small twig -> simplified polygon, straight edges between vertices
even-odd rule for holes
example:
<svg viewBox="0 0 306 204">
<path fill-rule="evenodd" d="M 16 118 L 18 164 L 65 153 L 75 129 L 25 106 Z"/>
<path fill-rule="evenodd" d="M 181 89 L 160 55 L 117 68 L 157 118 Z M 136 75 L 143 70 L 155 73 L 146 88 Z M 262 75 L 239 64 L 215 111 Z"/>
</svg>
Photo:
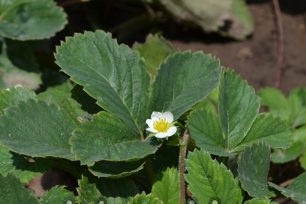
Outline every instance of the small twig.
<svg viewBox="0 0 306 204">
<path fill-rule="evenodd" d="M 189 138 L 190 137 L 188 132 L 189 131 L 185 130 L 182 140 L 181 140 L 179 158 L 179 178 L 180 196 L 180 204 L 185 204 L 186 196 L 186 191 L 184 175 L 185 171 L 185 159 L 187 151 L 188 144 Z"/>
<path fill-rule="evenodd" d="M 284 72 L 283 66 L 284 58 L 284 37 L 282 21 L 280 8 L 278 0 L 272 0 L 275 16 L 275 21 L 276 25 L 278 42 L 277 45 L 277 57 L 276 70 L 275 83 L 275 87 L 279 88 L 281 86 L 281 82 Z"/>
<path fill-rule="evenodd" d="M 292 178 L 292 179 L 287 180 L 281 183 L 280 186 L 282 187 L 286 187 L 291 184 L 294 180 L 296 178 Z"/>
</svg>

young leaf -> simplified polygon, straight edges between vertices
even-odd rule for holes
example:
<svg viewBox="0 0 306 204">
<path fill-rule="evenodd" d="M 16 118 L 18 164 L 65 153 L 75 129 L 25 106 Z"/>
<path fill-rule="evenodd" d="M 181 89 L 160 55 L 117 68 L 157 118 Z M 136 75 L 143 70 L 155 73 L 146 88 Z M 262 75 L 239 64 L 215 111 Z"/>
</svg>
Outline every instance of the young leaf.
<svg viewBox="0 0 306 204">
<path fill-rule="evenodd" d="M 238 146 L 236 149 L 237 151 L 243 149 L 243 148 L 259 141 L 261 141 L 265 142 L 270 146 L 273 148 L 285 148 L 289 147 L 292 143 L 292 133 L 290 129 L 286 123 L 278 118 L 273 117 L 271 114 L 260 114 L 256 119 L 253 124 L 247 135 L 242 142 Z"/>
<path fill-rule="evenodd" d="M 274 195 L 268 189 L 268 176 L 270 164 L 270 150 L 269 146 L 263 143 L 254 144 L 250 147 L 245 149 L 243 153 L 242 153 L 238 162 L 238 171 L 239 179 L 244 190 L 246 190 L 250 196 L 255 197 L 270 197 Z"/>
<path fill-rule="evenodd" d="M 6 178 L 0 175 L 0 197 L 1 203 L 17 203 L 38 204 L 39 202 L 32 196 L 31 192 L 27 189 L 14 177 L 10 175 L 9 174 Z"/>
<path fill-rule="evenodd" d="M 77 126 L 77 122 L 65 111 L 53 105 L 48 105 L 44 102 L 37 102 L 33 100 L 29 100 L 25 102 L 21 102 L 17 107 L 11 107 L 6 110 L 4 115 L 0 117 L 0 141 L 12 151 L 23 154 L 35 157 L 45 157 L 50 156 L 70 159 L 74 159 L 74 157 L 70 150 L 69 138 L 73 129 Z"/>
<path fill-rule="evenodd" d="M 214 201 L 224 204 L 238 204 L 242 203 L 242 194 L 238 184 L 237 180 L 235 180 L 232 173 L 223 165 L 212 159 L 208 153 L 204 151 L 195 150 L 195 151 L 189 154 L 186 161 L 187 173 L 185 177 L 188 184 L 188 189 L 192 194 L 197 203 L 211 203 Z"/>
<path fill-rule="evenodd" d="M 152 195 L 147 195 L 144 193 L 140 194 L 138 194 L 134 197 L 129 200 L 127 204 L 166 204 L 166 203 L 160 200 L 156 197 L 155 197 Z M 177 204 L 179 202 L 175 203 Z"/>
<path fill-rule="evenodd" d="M 214 113 L 202 109 L 202 110 L 193 111 L 190 115 L 187 122 L 191 137 L 195 140 L 197 146 L 207 151 L 212 154 L 222 156 L 227 156 L 228 154 L 225 148 L 225 140 L 223 137 L 223 135 L 218 118 L 217 117 Z"/>
<path fill-rule="evenodd" d="M 306 174 L 304 171 L 304 173 L 300 175 L 286 188 L 281 187 L 272 183 L 269 183 L 272 187 L 279 191 L 285 196 L 289 197 L 301 204 L 306 204 Z"/>
<path fill-rule="evenodd" d="M 8 148 L 4 146 L 0 143 L 0 175 L 4 176 L 5 178 L 13 169 L 14 171 L 13 161 L 11 157 L 12 157 L 12 154 L 10 153 Z"/>
<path fill-rule="evenodd" d="M 139 135 L 133 132 L 126 123 L 125 123 L 116 116 L 107 112 L 101 112 L 94 116 L 92 121 L 83 124 L 73 132 L 73 135 L 71 139 L 72 149 L 76 156 L 76 158 L 80 160 L 82 164 L 92 166 L 95 162 L 103 160 L 112 161 L 122 161 L 137 160 L 154 153 L 158 149 L 158 145 L 151 144 L 151 140 L 145 141 L 140 140 Z"/>
<path fill-rule="evenodd" d="M 164 59 L 171 53 L 175 50 L 169 42 L 160 36 L 156 35 L 151 35 L 151 34 L 147 36 L 146 41 L 144 44 L 135 44 L 134 47 L 140 54 L 144 58 L 147 65 L 147 68 L 151 76 L 155 77 L 159 68 L 159 66 Z"/>
<path fill-rule="evenodd" d="M 233 148 L 241 142 L 248 132 L 256 118 L 260 106 L 259 101 L 257 97 L 253 88 L 251 87 L 235 73 L 227 69 L 222 75 L 220 80 L 219 91 L 219 109 L 220 113 L 221 127 L 225 136 L 227 140 L 227 144 L 229 149 Z"/>
<path fill-rule="evenodd" d="M 52 0 L 2 0 L 0 3 L 0 35 L 8 38 L 20 40 L 32 40 L 48 38 L 54 35 L 58 31 L 62 29 L 67 22 L 66 15 L 61 7 L 56 6 L 55 2 Z"/>
<path fill-rule="evenodd" d="M 155 182 L 153 186 L 152 187 L 152 195 L 158 198 L 162 201 L 163 204 L 175 204 L 179 203 L 179 188 L 178 173 L 177 169 L 173 168 L 168 168 L 167 170 L 163 172 L 163 175 L 160 181 Z"/>
<path fill-rule="evenodd" d="M 173 113 L 175 119 L 179 118 L 181 115 L 206 96 L 217 86 L 220 66 L 219 61 L 210 55 L 205 55 L 200 52 L 193 53 L 187 52 L 179 53 L 171 55 L 162 63 L 153 85 L 153 94 L 151 103 L 153 111 L 169 111 Z"/>
<path fill-rule="evenodd" d="M 143 169 L 145 163 L 144 162 L 140 160 L 141 161 L 129 162 L 112 162 L 104 161 L 95 163 L 95 165 L 89 168 L 89 171 L 94 175 L 98 177 L 111 178 L 121 178 L 126 177 Z"/>
<path fill-rule="evenodd" d="M 55 55 L 56 62 L 62 69 L 62 71 L 69 75 L 73 81 L 83 86 L 85 91 L 91 96 L 97 100 L 98 105 L 120 118 L 136 134 L 142 135 L 143 129 L 145 122 L 149 115 L 148 104 L 150 79 L 149 75 L 144 67 L 144 63 L 136 51 L 134 51 L 125 45 L 120 45 L 108 34 L 101 31 L 95 32 L 86 32 L 83 34 L 77 34 L 71 38 L 67 38 L 66 41 L 59 46 Z"/>
<path fill-rule="evenodd" d="M 77 203 L 82 204 L 95 204 L 102 200 L 102 195 L 98 189 L 95 184 L 89 183 L 88 178 L 83 176 L 82 176 L 80 180 L 78 180 L 78 185 L 79 187 L 77 188 L 78 196 L 76 197 Z"/>
<path fill-rule="evenodd" d="M 62 187 L 56 187 L 58 186 L 51 188 L 49 191 L 45 192 L 43 196 L 40 201 L 40 204 L 47 204 L 64 203 L 69 203 L 69 201 L 72 203 L 74 203 L 74 199 L 75 200 L 73 192 L 67 190 Z"/>
<path fill-rule="evenodd" d="M 35 99 L 36 96 L 34 92 L 28 89 L 21 87 L 14 87 L 16 88 L 12 88 L 1 90 L 0 91 L 0 113 L 3 113 L 3 110 L 8 107 L 11 106 L 16 105 L 22 101 L 25 101 L 29 99 Z"/>
</svg>

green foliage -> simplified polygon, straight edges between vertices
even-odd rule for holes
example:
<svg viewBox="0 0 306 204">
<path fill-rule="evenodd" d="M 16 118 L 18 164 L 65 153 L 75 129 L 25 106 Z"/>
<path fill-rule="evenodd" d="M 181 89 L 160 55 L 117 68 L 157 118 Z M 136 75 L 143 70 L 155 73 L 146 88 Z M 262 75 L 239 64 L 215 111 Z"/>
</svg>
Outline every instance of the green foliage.
<svg viewBox="0 0 306 204">
<path fill-rule="evenodd" d="M 211 203 L 216 200 L 219 203 L 227 204 L 242 203 L 242 194 L 237 181 L 233 176 L 233 174 L 223 165 L 212 159 L 208 153 L 204 151 L 195 150 L 193 153 L 189 153 L 186 161 L 187 169 L 187 173 L 185 177 L 188 184 L 188 189 L 192 194 L 197 203 Z"/>
<path fill-rule="evenodd" d="M 270 150 L 268 145 L 261 143 L 259 144 L 254 144 L 250 147 L 245 149 L 245 150 L 241 155 L 238 164 L 238 171 L 239 179 L 243 188 L 247 191 L 250 196 L 255 197 L 270 197 L 274 195 L 268 189 L 268 176 L 270 164 Z"/>
<path fill-rule="evenodd" d="M 289 197 L 298 202 L 298 203 L 305 204 L 306 202 L 306 174 L 305 172 L 296 178 L 294 180 L 287 188 L 284 188 L 276 185 L 272 183 L 270 183 L 271 186 L 276 189 L 280 191 L 284 196 Z"/>
<path fill-rule="evenodd" d="M 257 198 L 249 200 L 243 203 L 246 204 L 277 204 L 274 202 L 269 201 L 271 200 L 263 199 L 255 199 Z"/>
<path fill-rule="evenodd" d="M 163 204 L 175 204 L 179 203 L 179 187 L 178 174 L 179 176 L 177 169 L 171 168 L 169 168 L 163 172 L 163 175 L 160 181 L 155 182 L 153 186 L 152 187 L 152 195 L 158 198 L 162 201 Z"/>
<path fill-rule="evenodd" d="M 65 13 L 62 8 L 58 7 L 53 0 L 2 0 L 0 3 L 0 35 L 4 37 L 20 40 L 32 40 L 48 38 L 54 35 L 58 31 L 62 29 L 67 22 Z"/>
<path fill-rule="evenodd" d="M 1 202 L 6 203 L 17 203 L 37 204 L 39 203 L 37 199 L 33 196 L 29 190 L 25 189 L 21 183 L 14 177 L 10 175 L 4 177 L 0 175 L 0 198 Z"/>
<path fill-rule="evenodd" d="M 52 204 L 56 203 L 61 204 L 59 203 L 65 204 L 70 201 L 72 203 L 74 203 L 74 196 L 72 192 L 67 190 L 62 187 L 54 187 L 45 193 L 41 199 L 40 204 Z"/>
</svg>

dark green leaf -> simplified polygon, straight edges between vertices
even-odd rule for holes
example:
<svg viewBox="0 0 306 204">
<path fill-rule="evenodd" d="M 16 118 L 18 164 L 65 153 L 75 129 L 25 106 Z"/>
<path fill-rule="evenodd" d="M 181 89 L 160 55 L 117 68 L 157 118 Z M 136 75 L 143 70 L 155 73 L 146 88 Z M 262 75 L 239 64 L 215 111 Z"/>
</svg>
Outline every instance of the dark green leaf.
<svg viewBox="0 0 306 204">
<path fill-rule="evenodd" d="M 117 117 L 107 112 L 101 112 L 93 117 L 93 121 L 85 123 L 79 128 L 74 131 L 71 139 L 72 149 L 76 156 L 76 158 L 80 160 L 82 164 L 92 166 L 95 162 L 103 160 L 112 161 L 120 161 L 137 160 L 155 152 L 159 146 L 153 144 L 150 140 L 146 141 L 140 140 L 138 135 Z"/>
<path fill-rule="evenodd" d="M 10 175 L 9 174 L 6 178 L 0 175 L 0 199 L 1 203 L 14 204 L 20 203 L 33 204 L 37 204 L 39 203 L 34 197 L 29 190 L 24 187 L 16 178 Z"/>
<path fill-rule="evenodd" d="M 62 29 L 67 22 L 66 15 L 61 7 L 56 6 L 55 2 L 52 0 L 2 0 L 0 3 L 0 35 L 9 38 L 20 40 L 32 40 L 48 38 L 54 35 L 58 31 Z"/>
<path fill-rule="evenodd" d="M 219 107 L 221 123 L 221 127 L 226 138 L 229 150 L 232 149 L 240 143 L 244 138 L 248 132 L 256 118 L 257 114 L 259 110 L 259 101 L 257 97 L 253 88 L 248 85 L 246 81 L 242 80 L 237 74 L 230 70 L 226 70 L 223 74 L 220 81 L 219 90 Z"/>
<path fill-rule="evenodd" d="M 101 31 L 94 32 L 85 32 L 85 34 L 77 34 L 71 38 L 67 38 L 66 41 L 59 46 L 55 55 L 57 64 L 62 68 L 62 71 L 69 75 L 73 81 L 83 86 L 85 91 L 91 96 L 97 100 L 98 105 L 120 118 L 136 134 L 142 135 L 145 122 L 149 115 L 148 108 L 150 78 L 144 66 L 144 62 L 135 50 L 134 51 L 125 45 L 120 45 L 108 34 Z"/>
<path fill-rule="evenodd" d="M 234 177 L 232 173 L 223 165 L 212 159 L 208 153 L 204 151 L 195 150 L 195 151 L 189 154 L 186 161 L 187 174 L 185 177 L 188 184 L 188 188 L 197 203 L 212 203 L 213 201 L 217 201 L 217 203 L 228 204 L 238 204 L 242 203 L 242 194 L 237 181 Z"/>
<path fill-rule="evenodd" d="M 255 197 L 270 197 L 274 194 L 268 190 L 268 176 L 270 165 L 270 149 L 268 145 L 261 143 L 257 144 L 254 144 L 250 147 L 245 149 L 243 153 L 242 153 L 238 162 L 238 169 L 239 179 L 244 190 L 246 190 L 250 196 Z"/>
<path fill-rule="evenodd" d="M 170 56 L 162 63 L 153 86 L 153 94 L 151 103 L 152 105 L 152 111 L 169 111 L 173 113 L 175 119 L 179 118 L 184 113 L 210 93 L 217 85 L 220 66 L 219 61 L 210 55 L 205 55 L 200 52 L 193 53 L 189 52 L 184 52 L 182 53 L 176 53 Z"/>
<path fill-rule="evenodd" d="M 9 108 L 6 110 L 4 115 L 0 117 L 0 141 L 11 150 L 18 153 L 36 157 L 45 157 L 50 156 L 70 159 L 74 159 L 74 157 L 70 150 L 69 139 L 72 131 L 77 125 L 75 119 L 73 118 L 64 111 L 53 105 L 48 105 L 44 102 L 37 102 L 33 100 L 29 100 L 21 103 L 18 106 Z"/>
</svg>

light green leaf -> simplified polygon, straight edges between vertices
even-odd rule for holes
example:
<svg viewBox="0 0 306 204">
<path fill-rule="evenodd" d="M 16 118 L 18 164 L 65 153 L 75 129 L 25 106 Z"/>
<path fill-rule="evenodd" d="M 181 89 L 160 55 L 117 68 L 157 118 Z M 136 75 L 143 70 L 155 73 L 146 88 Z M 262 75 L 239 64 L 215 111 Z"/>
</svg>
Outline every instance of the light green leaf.
<svg viewBox="0 0 306 204">
<path fill-rule="evenodd" d="M 193 53 L 187 52 L 179 53 L 171 55 L 162 63 L 153 85 L 153 94 L 151 102 L 153 111 L 169 111 L 173 113 L 175 119 L 179 118 L 184 113 L 210 93 L 217 85 L 220 66 L 219 61 L 210 55 L 205 55 L 200 52 Z"/>
<path fill-rule="evenodd" d="M 274 163 L 285 163 L 294 160 L 300 156 L 304 151 L 304 145 L 303 143 L 298 141 L 298 142 L 293 143 L 289 148 L 285 149 L 276 149 L 272 152 L 271 157 L 271 161 Z"/>
<path fill-rule="evenodd" d="M 167 40 L 162 37 L 158 35 L 151 35 L 151 34 L 147 36 L 146 41 L 144 44 L 136 44 L 134 45 L 134 49 L 136 49 L 145 60 L 149 73 L 154 77 L 155 77 L 159 68 L 159 66 L 164 59 L 171 53 L 173 53 L 175 49 L 173 47 Z"/>
<path fill-rule="evenodd" d="M 82 204 L 95 204 L 102 200 L 102 195 L 98 189 L 95 184 L 89 183 L 88 178 L 83 176 L 82 176 L 80 180 L 78 180 L 78 189 L 77 187 L 78 196 L 76 197 L 77 203 Z"/>
<path fill-rule="evenodd" d="M 269 201 L 271 200 L 265 199 L 253 198 L 255 199 L 248 200 L 245 202 L 243 203 L 246 204 L 278 204 L 274 202 Z"/>
<path fill-rule="evenodd" d="M 155 197 L 151 195 L 147 195 L 144 193 L 140 194 L 138 194 L 134 197 L 129 200 L 127 204 L 165 204 L 167 203 L 163 202 L 156 197 Z M 179 202 L 175 203 L 177 204 Z"/>
<path fill-rule="evenodd" d="M 158 198 L 162 201 L 163 204 L 178 204 L 179 202 L 179 185 L 178 170 L 174 168 L 168 168 L 168 169 L 164 171 L 161 180 L 154 183 L 152 187 L 152 195 Z"/>
<path fill-rule="evenodd" d="M 0 141 L 12 151 L 23 154 L 35 157 L 45 157 L 49 156 L 70 159 L 74 159 L 74 157 L 70 150 L 69 139 L 72 131 L 77 125 L 76 121 L 69 115 L 66 112 L 54 105 L 48 105 L 44 102 L 37 102 L 33 100 L 29 100 L 21 103 L 18 106 L 9 108 L 6 110 L 4 115 L 0 117 Z"/>
<path fill-rule="evenodd" d="M 267 144 L 273 148 L 285 148 L 289 147 L 292 143 L 292 133 L 290 129 L 286 123 L 278 118 L 273 117 L 271 114 L 260 114 L 256 119 L 249 132 L 242 142 L 239 145 L 236 149 L 236 150 L 240 150 L 247 146 L 249 146 L 254 143 L 260 141 L 266 142 Z"/>
<path fill-rule="evenodd" d="M 299 159 L 300 164 L 303 169 L 306 170 L 306 152 L 303 153 L 303 154 Z"/>
<path fill-rule="evenodd" d="M 127 204 L 128 200 L 127 198 L 117 197 L 104 197 L 100 202 L 102 201 L 102 203 L 104 202 L 106 204 Z M 91 204 L 95 204 L 97 203 L 93 203 Z"/>
<path fill-rule="evenodd" d="M 131 162 L 114 162 L 104 161 L 95 163 L 95 165 L 89 168 L 89 171 L 94 175 L 98 177 L 111 178 L 119 178 L 126 177 L 135 173 L 143 169 L 144 165 L 144 162 L 140 160 L 141 161 Z"/>
<path fill-rule="evenodd" d="M 209 153 L 221 156 L 227 156 L 228 154 L 225 148 L 225 139 L 223 138 L 223 134 L 221 129 L 219 120 L 215 114 L 209 111 L 203 110 L 196 110 L 191 113 L 189 117 L 187 122 L 191 137 L 195 140 L 197 146 L 209 152 Z"/>
<path fill-rule="evenodd" d="M 76 156 L 76 158 L 80 160 L 82 164 L 92 166 L 95 162 L 103 160 L 112 161 L 121 161 L 138 160 L 157 151 L 159 145 L 153 143 L 149 140 L 145 141 L 140 140 L 138 135 L 133 132 L 130 128 L 117 117 L 110 113 L 106 112 L 101 112 L 94 116 L 92 121 L 82 124 L 82 126 L 74 131 L 71 139 L 72 149 Z"/>
<path fill-rule="evenodd" d="M 281 187 L 276 185 L 272 183 L 269 183 L 272 187 L 281 192 L 284 196 L 289 197 L 295 201 L 296 201 L 301 204 L 306 204 L 306 174 L 305 172 L 300 175 L 286 188 Z"/>
<path fill-rule="evenodd" d="M 10 153 L 8 148 L 4 146 L 0 143 L 0 175 L 4 176 L 5 178 L 13 169 L 14 171 L 13 161 L 11 157 L 12 157 L 12 154 Z"/>
<path fill-rule="evenodd" d="M 16 88 L 12 88 L 0 90 L 0 113 L 4 113 L 3 112 L 4 109 L 10 107 L 8 106 L 12 106 L 16 105 L 22 101 L 25 101 L 29 99 L 35 99 L 36 95 L 34 92 L 28 89 L 21 87 L 14 87 Z"/>
<path fill-rule="evenodd" d="M 228 148 L 231 149 L 240 143 L 246 135 L 250 129 L 258 113 L 260 104 L 258 99 L 253 88 L 248 85 L 246 81 L 242 80 L 237 74 L 230 70 L 226 70 L 222 75 L 220 80 L 219 91 L 219 109 L 220 113 L 221 127 L 226 138 Z"/>
<path fill-rule="evenodd" d="M 69 200 L 72 203 L 74 203 L 74 199 L 75 200 L 73 192 L 67 190 L 63 187 L 56 187 L 58 186 L 51 188 L 49 191 L 45 192 L 43 196 L 40 201 L 40 204 L 65 204 L 69 203 Z"/>
<path fill-rule="evenodd" d="M 62 71 L 69 75 L 73 81 L 83 86 L 85 91 L 91 96 L 96 99 L 98 104 L 104 109 L 114 114 L 123 121 L 136 134 L 142 135 L 145 122 L 149 115 L 148 108 L 150 78 L 144 66 L 144 62 L 135 50 L 134 51 L 125 45 L 119 45 L 109 34 L 101 31 L 95 32 L 86 32 L 83 34 L 77 34 L 73 37 L 69 38 L 57 48 L 55 56 L 56 62 L 62 69 Z"/>
<path fill-rule="evenodd" d="M 8 203 L 13 204 L 22 203 L 33 204 L 37 204 L 39 203 L 34 197 L 29 190 L 24 187 L 16 178 L 10 175 L 9 174 L 6 178 L 0 175 L 0 197 L 1 203 Z"/>
<path fill-rule="evenodd" d="M 255 197 L 270 197 L 274 194 L 268 190 L 268 176 L 270 165 L 270 150 L 269 146 L 263 143 L 258 144 L 254 144 L 250 147 L 245 149 L 243 153 L 242 153 L 238 162 L 238 171 L 239 179 L 241 183 L 243 189 L 247 191 L 250 196 Z"/>
<path fill-rule="evenodd" d="M 20 40 L 32 40 L 48 38 L 54 35 L 56 32 L 61 30 L 67 22 L 66 15 L 61 7 L 56 6 L 55 2 L 52 0 L 2 0 L 0 3 L 0 35 L 8 38 Z"/>
<path fill-rule="evenodd" d="M 195 150 L 195 151 L 189 154 L 186 161 L 187 174 L 186 174 L 185 178 L 188 184 L 188 189 L 192 194 L 197 204 L 202 204 L 211 203 L 214 201 L 224 204 L 238 204 L 242 203 L 242 194 L 237 181 L 234 177 L 232 173 L 223 165 L 212 159 L 208 153 L 204 151 Z"/>
</svg>

